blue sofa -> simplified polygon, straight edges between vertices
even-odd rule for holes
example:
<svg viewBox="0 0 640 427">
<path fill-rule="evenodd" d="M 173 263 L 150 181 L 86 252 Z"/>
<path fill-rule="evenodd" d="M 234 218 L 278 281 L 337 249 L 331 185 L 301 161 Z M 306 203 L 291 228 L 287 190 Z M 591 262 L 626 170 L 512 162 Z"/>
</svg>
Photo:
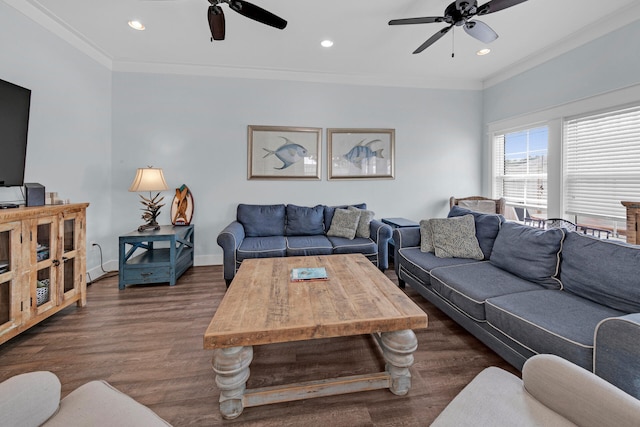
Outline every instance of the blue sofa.
<svg viewBox="0 0 640 427">
<path fill-rule="evenodd" d="M 395 247 L 395 269 L 401 286 L 409 285 L 520 371 L 525 361 L 536 354 L 555 354 L 597 374 L 635 397 L 640 399 L 640 247 L 596 238 L 562 229 L 544 230 L 506 221 L 501 215 L 483 214 L 455 206 L 449 212 L 448 218 L 472 215 L 477 240 L 482 252 L 479 259 L 437 257 L 434 253 L 421 250 L 421 228 L 401 228 L 392 230 Z"/>
<path fill-rule="evenodd" d="M 382 271 L 388 269 L 388 244 L 393 230 L 390 226 L 372 218 L 373 213 L 366 210 L 366 203 L 351 205 L 350 210 L 356 209 L 363 212 L 358 227 L 356 236 L 352 238 L 333 235 L 330 231 L 336 209 L 349 209 L 349 206 L 333 206 L 317 205 L 313 207 L 306 207 L 289 204 L 261 205 L 239 204 L 237 208 L 236 219 L 223 229 L 217 237 L 217 244 L 223 248 L 223 272 L 227 287 L 231 284 L 237 270 L 244 259 L 254 258 L 362 253 Z M 366 212 L 368 221 L 363 222 Z"/>
</svg>

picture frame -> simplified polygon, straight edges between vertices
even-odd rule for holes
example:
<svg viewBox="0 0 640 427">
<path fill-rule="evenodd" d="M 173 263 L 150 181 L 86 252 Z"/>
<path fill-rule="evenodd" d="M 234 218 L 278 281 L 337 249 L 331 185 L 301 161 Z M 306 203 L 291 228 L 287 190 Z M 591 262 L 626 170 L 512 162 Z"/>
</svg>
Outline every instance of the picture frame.
<svg viewBox="0 0 640 427">
<path fill-rule="evenodd" d="M 288 127 L 248 125 L 248 180 L 277 180 L 288 179 L 321 180 L 321 149 L 322 129 L 313 127 Z"/>
<path fill-rule="evenodd" d="M 395 129 L 365 129 L 347 128 L 343 129 L 331 128 L 327 130 L 328 171 L 328 180 L 356 179 L 395 179 Z"/>
</svg>

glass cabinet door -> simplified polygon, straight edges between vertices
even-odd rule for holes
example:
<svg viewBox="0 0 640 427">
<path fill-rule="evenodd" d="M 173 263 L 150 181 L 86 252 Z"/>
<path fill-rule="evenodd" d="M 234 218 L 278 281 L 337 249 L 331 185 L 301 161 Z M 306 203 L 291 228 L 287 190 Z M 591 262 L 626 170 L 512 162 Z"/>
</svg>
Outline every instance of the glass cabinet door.
<svg viewBox="0 0 640 427">
<path fill-rule="evenodd" d="M 35 276 L 32 280 L 32 286 L 31 305 L 37 315 L 47 310 L 56 305 L 55 284 L 55 268 L 59 262 L 56 258 L 56 227 L 55 218 L 51 217 L 38 220 L 35 229 L 35 260 L 37 268 Z"/>
<path fill-rule="evenodd" d="M 71 215 L 64 218 L 62 225 L 62 262 L 60 266 L 62 269 L 62 275 L 63 299 L 69 297 L 75 296 L 76 292 L 79 288 L 79 281 L 75 274 L 80 270 L 77 265 L 78 261 L 78 243 L 80 222 L 75 215 Z"/>
<path fill-rule="evenodd" d="M 22 297 L 18 281 L 20 254 L 21 247 L 20 242 L 20 223 L 10 223 L 6 224 L 0 224 L 0 335 L 4 332 L 14 328 L 20 324 L 21 314 L 20 302 Z"/>
</svg>

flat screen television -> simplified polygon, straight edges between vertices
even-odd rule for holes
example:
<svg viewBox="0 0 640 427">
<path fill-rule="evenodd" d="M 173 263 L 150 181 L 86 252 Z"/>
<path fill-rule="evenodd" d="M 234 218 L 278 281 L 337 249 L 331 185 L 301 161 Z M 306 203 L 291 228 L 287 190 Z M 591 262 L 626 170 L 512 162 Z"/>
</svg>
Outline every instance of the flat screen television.
<svg viewBox="0 0 640 427">
<path fill-rule="evenodd" d="M 0 79 L 0 186 L 22 186 L 24 182 L 25 165 L 31 94 L 30 90 Z"/>
</svg>

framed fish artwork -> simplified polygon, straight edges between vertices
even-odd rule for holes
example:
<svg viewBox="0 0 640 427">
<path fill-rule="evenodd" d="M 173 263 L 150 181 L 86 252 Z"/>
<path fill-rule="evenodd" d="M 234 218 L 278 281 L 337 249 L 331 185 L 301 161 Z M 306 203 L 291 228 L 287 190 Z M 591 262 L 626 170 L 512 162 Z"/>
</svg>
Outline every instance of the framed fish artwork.
<svg viewBox="0 0 640 427">
<path fill-rule="evenodd" d="M 321 147 L 322 129 L 309 127 L 285 127 L 248 125 L 248 180 L 261 179 L 298 179 L 321 180 Z"/>
<path fill-rule="evenodd" d="M 395 129 L 331 129 L 327 129 L 328 173 L 328 180 L 351 179 L 395 179 Z"/>
</svg>

